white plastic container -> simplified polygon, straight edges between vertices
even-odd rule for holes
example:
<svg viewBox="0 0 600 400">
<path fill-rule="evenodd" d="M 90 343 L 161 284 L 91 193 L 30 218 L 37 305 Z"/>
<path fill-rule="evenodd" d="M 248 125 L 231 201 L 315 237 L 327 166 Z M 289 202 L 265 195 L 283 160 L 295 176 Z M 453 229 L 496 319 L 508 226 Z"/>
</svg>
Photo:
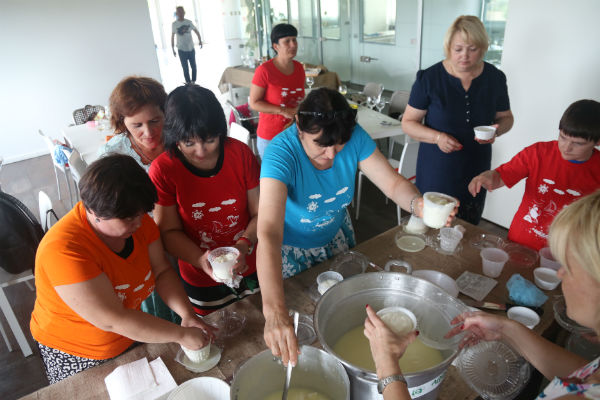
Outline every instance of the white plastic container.
<svg viewBox="0 0 600 400">
<path fill-rule="evenodd" d="M 560 267 L 561 266 L 559 262 L 555 260 L 553 256 L 549 247 L 545 247 L 539 250 L 540 260 L 540 266 L 543 267 L 552 269 L 557 271 Z"/>
<path fill-rule="evenodd" d="M 333 271 L 325 271 L 317 276 L 317 280 L 318 290 L 321 295 L 325 293 L 328 289 L 344 279 L 340 273 Z"/>
<path fill-rule="evenodd" d="M 492 126 L 479 126 L 474 128 L 475 137 L 478 139 L 483 140 L 491 140 L 494 136 L 496 132 L 496 128 Z"/>
<path fill-rule="evenodd" d="M 500 275 L 506 262 L 508 261 L 509 257 L 508 253 L 500 249 L 496 248 L 484 248 L 480 253 L 482 260 L 482 266 L 483 274 L 489 277 L 496 278 Z"/>
<path fill-rule="evenodd" d="M 240 253 L 238 249 L 234 247 L 220 247 L 211 251 L 208 256 L 208 260 L 213 268 L 213 275 L 218 279 L 225 280 L 232 279 L 232 269 L 235 264 Z"/>
<path fill-rule="evenodd" d="M 392 307 L 387 307 L 378 311 L 377 314 L 384 323 L 397 335 L 404 335 L 416 329 L 417 325 L 416 317 L 413 312 L 403 307 L 396 306 Z"/>
<path fill-rule="evenodd" d="M 530 329 L 533 329 L 540 321 L 538 314 L 532 310 L 526 307 L 517 306 L 515 307 L 511 307 L 507 312 L 507 317 L 512 320 L 516 321 L 524 325 Z"/>
<path fill-rule="evenodd" d="M 189 360 L 195 363 L 199 363 L 208 359 L 210 352 L 211 346 L 209 342 L 207 345 L 202 348 L 195 350 L 188 349 L 183 346 L 180 346 Z"/>
<path fill-rule="evenodd" d="M 425 224 L 422 219 L 414 215 L 411 215 L 407 223 L 404 228 L 405 231 L 409 233 L 418 234 L 423 234 L 427 232 L 428 228 Z"/>
<path fill-rule="evenodd" d="M 424 223 L 431 228 L 438 229 L 445 225 L 449 216 L 456 206 L 456 199 L 443 193 L 433 192 L 428 192 L 423 195 L 424 199 L 423 220 Z"/>
<path fill-rule="evenodd" d="M 442 250 L 449 252 L 454 252 L 456 248 L 462 239 L 463 235 L 460 231 L 450 227 L 444 227 L 440 229 L 440 246 Z"/>
<path fill-rule="evenodd" d="M 540 267 L 533 270 L 535 284 L 540 288 L 544 290 L 553 290 L 560 284 L 561 280 L 557 275 L 557 271 L 550 268 Z"/>
</svg>

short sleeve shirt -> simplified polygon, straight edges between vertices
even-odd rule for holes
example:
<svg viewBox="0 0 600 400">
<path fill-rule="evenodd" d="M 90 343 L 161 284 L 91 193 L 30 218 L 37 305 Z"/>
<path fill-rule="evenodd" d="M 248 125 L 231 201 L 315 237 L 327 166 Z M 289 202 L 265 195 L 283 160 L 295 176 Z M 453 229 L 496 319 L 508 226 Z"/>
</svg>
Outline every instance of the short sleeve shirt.
<svg viewBox="0 0 600 400">
<path fill-rule="evenodd" d="M 224 147 L 224 156 L 221 169 L 213 176 L 209 177 L 198 176 L 184 165 L 179 157 L 164 153 L 154 160 L 149 171 L 150 177 L 157 189 L 159 205 L 167 207 L 175 205 L 182 222 L 185 233 L 201 248 L 210 250 L 219 247 L 233 245 L 243 234 L 251 218 L 248 208 L 248 191 L 257 187 L 259 183 L 259 168 L 256 158 L 247 145 L 233 138 L 227 138 Z M 213 286 L 219 285 L 202 271 L 180 259 L 180 272 L 185 281 L 195 286 Z M 255 272 L 255 251 L 246 258 L 249 268 L 245 276 Z"/>
<path fill-rule="evenodd" d="M 99 157 L 110 154 L 121 154 L 130 156 L 147 172 L 151 164 L 144 164 L 141 159 L 141 158 L 133 148 L 132 148 L 130 139 L 126 133 L 123 134 L 118 134 L 111 138 L 108 142 L 104 144 L 98 149 L 97 153 Z"/>
<path fill-rule="evenodd" d="M 97 359 L 107 359 L 119 355 L 134 342 L 130 339 L 115 333 L 103 331 L 82 318 L 67 305 L 56 292 L 55 287 L 83 282 L 95 278 L 104 272 L 113 286 L 114 292 L 125 308 L 139 310 L 142 302 L 153 292 L 155 285 L 154 276 L 151 269 L 148 246 L 159 238 L 159 231 L 153 220 L 147 215 L 143 214 L 141 227 L 132 235 L 134 243 L 133 252 L 125 259 L 110 250 L 100 239 L 89 225 L 83 205 L 80 201 L 76 206 L 46 233 L 39 246 L 36 255 L 35 281 L 37 294 L 30 325 L 33 337 L 42 344 L 76 356 Z"/>
<path fill-rule="evenodd" d="M 184 51 L 190 51 L 194 50 L 194 46 L 192 37 L 191 33 L 196 28 L 192 22 L 187 19 L 181 20 L 183 21 L 175 20 L 172 24 L 172 33 L 176 35 L 177 39 L 177 49 Z"/>
<path fill-rule="evenodd" d="M 294 72 L 290 75 L 286 75 L 279 71 L 273 62 L 273 60 L 269 60 L 258 67 L 255 72 L 252 83 L 260 87 L 265 89 L 264 97 L 264 101 L 277 106 L 293 108 L 297 107 L 304 98 L 305 94 L 304 90 L 305 72 L 303 66 L 298 61 L 293 61 L 294 65 Z M 257 135 L 266 140 L 270 140 L 276 135 L 281 132 L 291 120 L 281 115 L 265 113 L 260 113 Z"/>
<path fill-rule="evenodd" d="M 447 133 L 456 138 L 464 147 L 459 151 L 444 154 L 436 144 L 421 143 L 418 156 L 416 184 L 421 192 L 434 191 L 442 192 L 459 198 L 462 206 L 474 200 L 467 190 L 468 183 L 475 176 L 491 167 L 491 144 L 480 144 L 474 140 L 473 128 L 482 125 L 489 125 L 493 123 L 497 112 L 510 110 L 505 74 L 489 63 L 485 63 L 481 74 L 473 80 L 468 91 L 465 91 L 459 79 L 449 74 L 441 62 L 418 72 L 410 94 L 409 105 L 420 110 L 427 110 L 425 125 L 439 131 Z"/>
<path fill-rule="evenodd" d="M 320 170 L 314 167 L 306 154 L 298 136 L 295 123 L 277 136 L 266 149 L 261 168 L 261 178 L 273 178 L 285 184 L 288 192 L 286 202 L 283 244 L 301 248 L 310 248 L 323 246 L 331 241 L 342 225 L 348 204 L 352 201 L 354 193 L 354 183 L 359 161 L 365 160 L 375 151 L 376 145 L 362 127 L 356 124 L 350 139 L 335 157 L 332 167 L 326 170 Z"/>
<path fill-rule="evenodd" d="M 558 148 L 558 141 L 536 143 L 522 150 L 509 161 L 496 168 L 506 186 L 510 188 L 522 179 L 526 178 L 525 190 L 522 201 L 512 221 L 508 234 L 508 239 L 538 250 L 548 245 L 547 241 L 549 228 L 555 216 L 566 206 L 576 200 L 595 191 L 600 188 L 600 152 L 594 149 L 591 157 L 585 163 L 573 163 L 563 159 Z"/>
</svg>

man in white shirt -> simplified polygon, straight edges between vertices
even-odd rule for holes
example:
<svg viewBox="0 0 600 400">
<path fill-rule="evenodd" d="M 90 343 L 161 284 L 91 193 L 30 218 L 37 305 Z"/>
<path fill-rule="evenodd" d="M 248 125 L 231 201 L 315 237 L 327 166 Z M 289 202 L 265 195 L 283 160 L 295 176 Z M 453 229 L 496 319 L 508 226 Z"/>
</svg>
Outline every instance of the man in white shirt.
<svg viewBox="0 0 600 400">
<path fill-rule="evenodd" d="M 200 48 L 202 48 L 202 42 L 200 34 L 198 30 L 190 20 L 184 19 L 185 11 L 182 6 L 177 6 L 176 11 L 177 18 L 172 25 L 172 31 L 171 44 L 174 56 L 176 56 L 174 39 L 177 34 L 177 47 L 186 83 L 195 83 L 197 72 L 196 66 L 194 45 L 191 33 L 191 30 L 195 32 L 198 38 Z M 188 66 L 188 61 L 192 71 L 192 77 L 190 77 Z"/>
</svg>

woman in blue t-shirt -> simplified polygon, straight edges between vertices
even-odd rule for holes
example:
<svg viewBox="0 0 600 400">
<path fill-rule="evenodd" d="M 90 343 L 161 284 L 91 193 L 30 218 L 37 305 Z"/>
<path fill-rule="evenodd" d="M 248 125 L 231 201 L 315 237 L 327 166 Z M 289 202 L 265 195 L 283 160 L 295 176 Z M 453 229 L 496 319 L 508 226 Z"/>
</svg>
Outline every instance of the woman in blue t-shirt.
<svg viewBox="0 0 600 400">
<path fill-rule="evenodd" d="M 445 193 L 460 199 L 460 210 L 457 216 L 478 225 L 483 210 L 486 191 L 481 191 L 474 199 L 466 189 L 472 178 L 491 168 L 491 145 L 496 137 L 506 133 L 513 126 L 513 116 L 510 108 L 505 75 L 492 65 L 484 62 L 483 58 L 488 47 L 488 37 L 481 21 L 475 16 L 461 16 L 455 20 L 446 34 L 444 42 L 445 60 L 418 72 L 402 121 L 402 128 L 404 132 L 421 143 L 418 154 L 416 184 L 421 192 L 433 191 Z M 482 125 L 492 125 L 496 127 L 496 136 L 488 141 L 475 139 L 473 128 Z"/>
<path fill-rule="evenodd" d="M 265 319 L 265 340 L 275 356 L 281 356 L 286 365 L 290 357 L 294 364 L 297 358 L 297 343 L 285 304 L 282 277 L 290 277 L 354 246 L 355 242 L 353 227 L 346 208 L 353 198 L 355 177 L 358 167 L 387 196 L 403 208 L 418 216 L 422 215 L 422 198 L 416 187 L 393 169 L 368 135 L 356 122 L 356 111 L 350 108 L 344 97 L 336 91 L 324 88 L 311 92 L 299 107 L 296 123 L 275 137 L 265 152 L 261 169 L 260 193 L 258 220 L 257 270 L 261 289 Z"/>
</svg>

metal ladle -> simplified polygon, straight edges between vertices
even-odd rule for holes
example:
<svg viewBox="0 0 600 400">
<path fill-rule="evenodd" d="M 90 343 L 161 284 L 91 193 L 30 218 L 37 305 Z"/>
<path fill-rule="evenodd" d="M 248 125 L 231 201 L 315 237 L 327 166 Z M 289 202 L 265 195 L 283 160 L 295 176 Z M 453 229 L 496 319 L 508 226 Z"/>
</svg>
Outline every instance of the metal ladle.
<svg viewBox="0 0 600 400">
<path fill-rule="evenodd" d="M 286 370 L 286 377 L 282 396 L 282 400 L 287 400 L 288 392 L 291 379 L 292 368 L 293 368 L 291 361 L 288 361 L 288 364 Z M 294 334 L 297 335 L 298 326 L 299 318 L 299 313 L 295 310 L 293 314 L 294 322 Z"/>
</svg>

